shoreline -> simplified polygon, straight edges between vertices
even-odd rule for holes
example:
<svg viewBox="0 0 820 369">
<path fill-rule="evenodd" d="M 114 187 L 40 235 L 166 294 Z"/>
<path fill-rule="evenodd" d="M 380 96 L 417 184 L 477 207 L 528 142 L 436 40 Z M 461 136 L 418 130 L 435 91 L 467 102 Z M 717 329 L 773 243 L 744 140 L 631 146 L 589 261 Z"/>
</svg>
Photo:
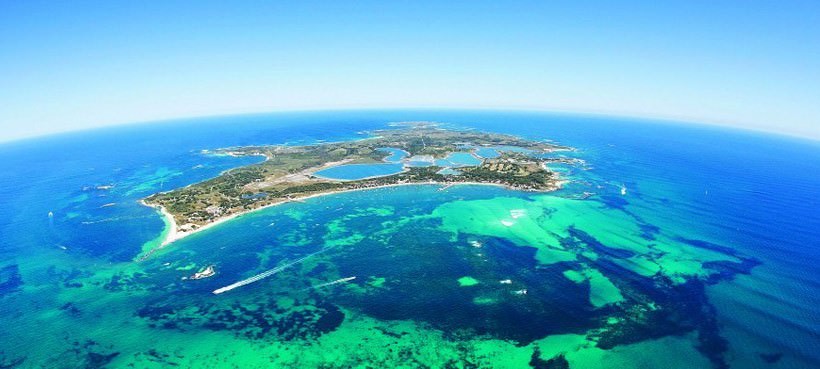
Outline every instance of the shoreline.
<svg viewBox="0 0 820 369">
<path fill-rule="evenodd" d="M 496 186 L 518 191 L 524 191 L 507 185 L 495 183 L 469 182 L 437 182 L 431 181 L 429 182 L 398 183 L 362 188 L 337 190 L 326 192 L 322 192 L 300 197 L 296 197 L 265 205 L 252 209 L 235 213 L 215 220 L 190 231 L 182 231 L 178 230 L 178 224 L 173 216 L 164 206 L 156 204 L 149 204 L 143 199 L 139 201 L 142 205 L 153 208 L 158 210 L 162 216 L 166 219 L 170 227 L 169 231 L 157 247 L 146 252 L 138 261 L 146 260 L 155 252 L 164 248 L 168 245 L 174 242 L 229 221 L 241 216 L 272 207 L 292 202 L 301 202 L 307 199 L 336 194 L 350 192 L 372 190 L 393 187 L 417 185 L 421 186 L 428 185 L 435 185 L 440 186 L 444 189 L 459 185 L 469 185 Z M 554 190 L 536 192 L 552 192 L 561 188 L 564 181 L 556 181 L 557 188 Z"/>
</svg>

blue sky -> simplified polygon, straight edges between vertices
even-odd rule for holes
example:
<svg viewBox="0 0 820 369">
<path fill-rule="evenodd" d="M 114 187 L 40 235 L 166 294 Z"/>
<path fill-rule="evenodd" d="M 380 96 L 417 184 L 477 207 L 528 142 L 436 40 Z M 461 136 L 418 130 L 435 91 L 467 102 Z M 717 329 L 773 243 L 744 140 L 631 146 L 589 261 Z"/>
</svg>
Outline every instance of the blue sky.
<svg viewBox="0 0 820 369">
<path fill-rule="evenodd" d="M 715 123 L 820 138 L 820 1 L 686 1 L 402 1 L 250 2 L 0 1 L 0 140 L 114 124 L 192 116 L 307 109 L 427 107 L 540 109 L 632 115 Z"/>
</svg>

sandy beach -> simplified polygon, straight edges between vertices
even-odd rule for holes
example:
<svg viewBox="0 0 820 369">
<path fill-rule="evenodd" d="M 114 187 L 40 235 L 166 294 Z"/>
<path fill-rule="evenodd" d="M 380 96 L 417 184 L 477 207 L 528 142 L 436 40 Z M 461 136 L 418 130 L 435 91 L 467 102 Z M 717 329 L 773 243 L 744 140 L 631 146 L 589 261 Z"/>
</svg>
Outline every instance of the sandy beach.
<svg viewBox="0 0 820 369">
<path fill-rule="evenodd" d="M 176 241 L 197 233 L 214 227 L 243 215 L 251 213 L 282 204 L 297 201 L 303 201 L 311 198 L 348 192 L 372 190 L 391 187 L 418 185 L 437 185 L 446 188 L 459 185 L 471 185 L 494 186 L 509 188 L 507 185 L 492 183 L 470 182 L 414 182 L 412 183 L 400 183 L 362 188 L 340 190 L 318 193 L 300 197 L 296 197 L 269 204 L 253 209 L 221 217 L 212 222 L 189 231 L 179 230 L 179 226 L 172 214 L 162 205 L 155 205 L 149 204 L 142 200 L 139 202 L 143 205 L 157 209 L 167 220 L 170 225 L 170 229 L 160 244 L 157 248 L 148 252 L 141 260 L 147 259 L 154 252 Z M 558 187 L 563 183 L 559 180 Z"/>
</svg>

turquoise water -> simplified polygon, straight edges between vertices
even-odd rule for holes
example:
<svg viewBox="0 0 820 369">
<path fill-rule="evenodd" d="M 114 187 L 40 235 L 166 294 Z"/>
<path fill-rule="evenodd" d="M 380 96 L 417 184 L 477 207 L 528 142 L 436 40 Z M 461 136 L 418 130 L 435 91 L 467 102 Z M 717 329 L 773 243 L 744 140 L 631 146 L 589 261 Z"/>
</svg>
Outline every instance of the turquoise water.
<svg viewBox="0 0 820 369">
<path fill-rule="evenodd" d="M 477 155 L 483 158 L 487 158 L 489 159 L 496 158 L 500 156 L 500 153 L 496 150 L 492 148 L 482 147 L 476 149 L 476 155 Z"/>
<path fill-rule="evenodd" d="M 405 166 L 412 167 L 427 167 L 435 165 L 435 159 L 430 156 L 424 156 L 416 155 L 408 158 Z"/>
<path fill-rule="evenodd" d="M 405 151 L 400 149 L 394 148 L 381 148 L 378 150 L 388 152 L 390 155 L 383 159 L 387 162 L 396 163 L 400 162 L 410 154 Z"/>
<path fill-rule="evenodd" d="M 481 164 L 482 160 L 467 152 L 454 152 L 442 159 L 427 160 L 428 158 L 419 158 L 418 156 L 407 158 L 409 154 L 405 151 L 394 148 L 380 148 L 379 150 L 388 152 L 390 154 L 383 160 L 388 163 L 360 164 L 345 164 L 336 166 L 318 171 L 314 174 L 320 177 L 337 180 L 355 180 L 380 177 L 400 173 L 403 171 L 405 166 L 410 167 L 425 167 L 434 165 L 446 168 L 452 168 L 468 166 L 476 166 Z M 442 174 L 451 174 L 456 172 L 443 171 Z"/>
<path fill-rule="evenodd" d="M 315 172 L 314 174 L 320 177 L 338 180 L 357 180 L 361 179 L 385 176 L 399 173 L 403 171 L 403 164 L 389 163 L 381 163 L 377 164 L 345 164 L 332 167 Z"/>
<path fill-rule="evenodd" d="M 726 129 L 611 118 L 503 112 L 425 111 L 364 111 L 241 116 L 124 127 L 0 144 L 0 339 L 0 366 L 16 368 L 325 367 L 419 367 L 526 367 L 567 362 L 572 368 L 620 367 L 812 368 L 819 367 L 820 278 L 816 272 L 820 256 L 820 220 L 816 192 L 820 185 L 820 143 Z M 586 161 L 584 165 L 560 166 L 568 183 L 563 190 L 545 196 L 486 186 L 409 186 L 339 194 L 265 209 L 180 240 L 146 262 L 133 262 L 143 246 L 164 232 L 160 215 L 136 202 L 149 194 L 204 180 L 230 168 L 262 159 L 208 156 L 201 151 L 228 146 L 283 143 L 296 144 L 364 138 L 359 132 L 403 120 L 442 121 L 450 125 L 555 140 L 579 150 L 568 154 Z M 217 296 L 213 290 L 303 258 L 307 259 L 257 282 Z M 217 269 L 214 277 L 196 281 L 182 279 L 211 264 Z"/>
</svg>

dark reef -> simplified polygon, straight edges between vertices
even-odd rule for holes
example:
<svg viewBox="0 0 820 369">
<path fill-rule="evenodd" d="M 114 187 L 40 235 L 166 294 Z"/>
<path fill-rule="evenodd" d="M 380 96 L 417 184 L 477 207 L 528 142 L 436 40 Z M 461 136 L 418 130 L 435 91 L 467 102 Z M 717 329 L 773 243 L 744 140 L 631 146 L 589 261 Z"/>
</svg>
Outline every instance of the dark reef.
<svg viewBox="0 0 820 369">
<path fill-rule="evenodd" d="M 19 288 L 23 285 L 23 281 L 21 276 L 19 272 L 19 268 L 17 264 L 13 264 L 0 268 L 0 296 L 2 296 L 15 292 L 19 291 Z"/>
</svg>

